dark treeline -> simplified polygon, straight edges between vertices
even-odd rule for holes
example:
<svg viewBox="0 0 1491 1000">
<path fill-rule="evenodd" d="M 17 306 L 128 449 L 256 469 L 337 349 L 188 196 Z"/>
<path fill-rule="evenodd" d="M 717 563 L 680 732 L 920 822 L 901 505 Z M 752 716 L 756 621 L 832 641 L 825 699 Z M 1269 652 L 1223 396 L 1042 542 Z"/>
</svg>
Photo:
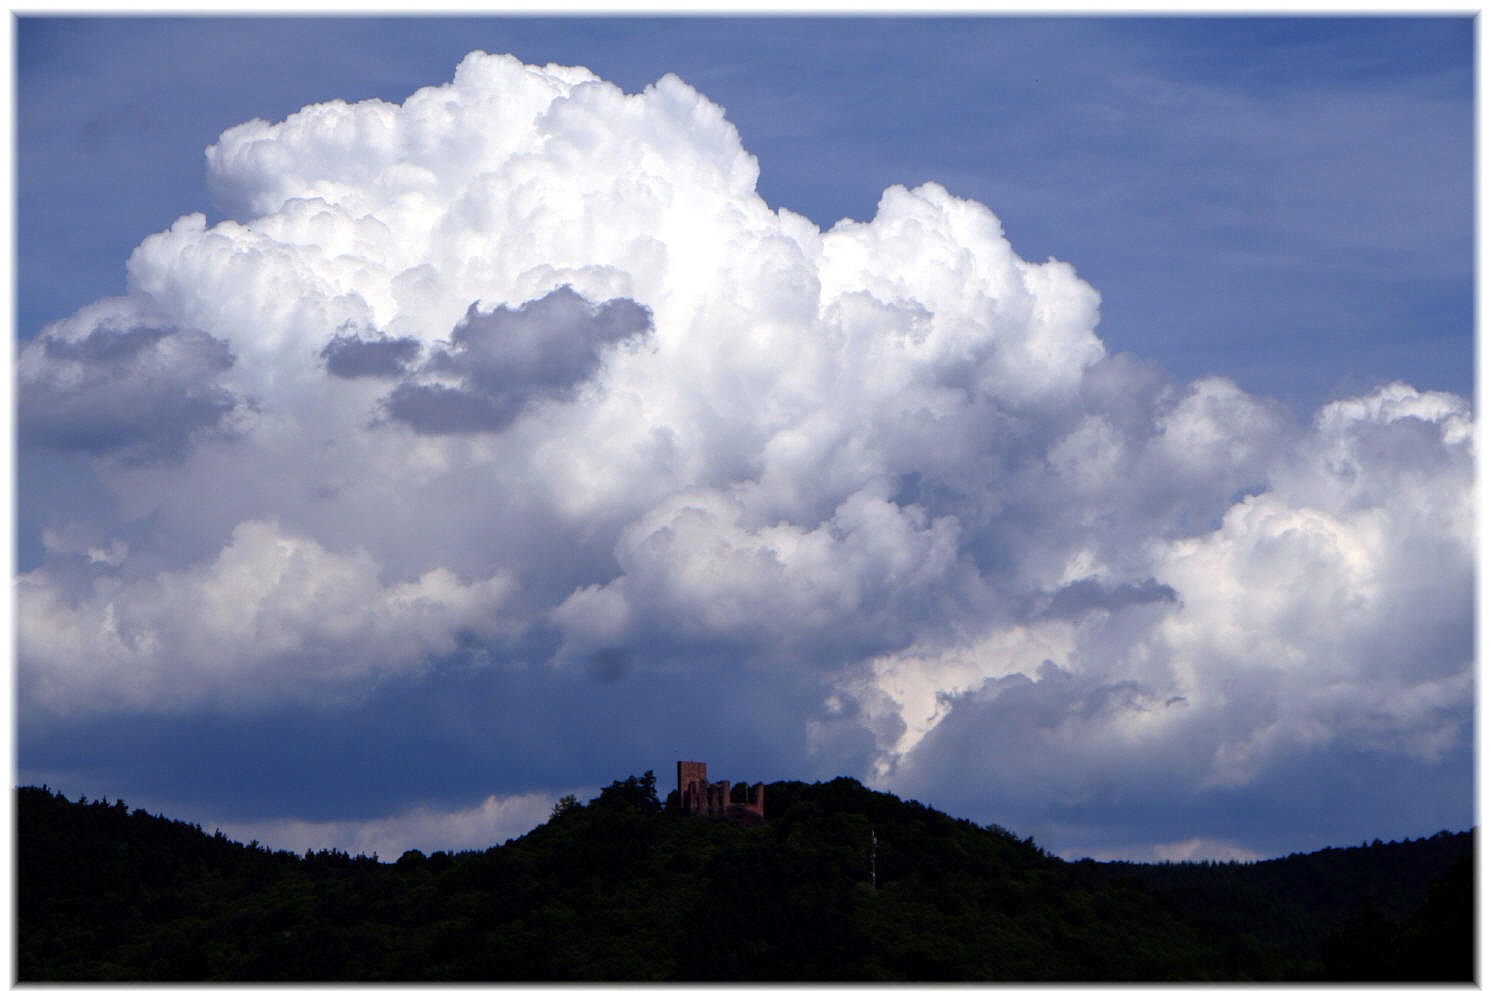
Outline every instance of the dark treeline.
<svg viewBox="0 0 1491 1000">
<path fill-rule="evenodd" d="M 652 773 L 612 783 L 588 804 L 566 798 L 548 822 L 523 837 L 483 851 L 406 853 L 394 863 L 332 851 L 297 854 L 246 844 L 115 802 L 71 800 L 42 787 L 17 790 L 17 971 L 20 982 L 637 982 L 1220 982 L 1471 981 L 1474 976 L 1473 835 L 1443 833 L 1424 840 L 1329 850 L 1253 864 L 1136 864 L 1063 861 L 996 826 L 982 827 L 843 779 L 817 784 L 786 782 L 767 785 L 767 824 L 753 828 L 681 815 L 659 801 Z"/>
</svg>

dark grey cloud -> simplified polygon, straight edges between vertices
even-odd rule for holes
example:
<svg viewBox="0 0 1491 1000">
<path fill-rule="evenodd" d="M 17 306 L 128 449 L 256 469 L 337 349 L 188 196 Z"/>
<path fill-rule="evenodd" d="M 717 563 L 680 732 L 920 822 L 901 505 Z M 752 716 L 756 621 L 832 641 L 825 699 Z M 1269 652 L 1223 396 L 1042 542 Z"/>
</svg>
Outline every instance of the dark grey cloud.
<svg viewBox="0 0 1491 1000">
<path fill-rule="evenodd" d="M 1096 683 L 1050 667 L 1034 680 L 1018 676 L 956 700 L 943 723 L 928 738 L 897 788 L 904 795 L 936 799 L 940 808 L 981 821 L 995 820 L 1070 858 L 1115 847 L 1119 853 L 1145 857 L 1143 847 L 1198 839 L 1244 846 L 1264 856 L 1355 842 L 1364 837 L 1426 836 L 1441 828 L 1464 829 L 1475 825 L 1473 798 L 1465 794 L 1474 766 L 1471 710 L 1465 706 L 1444 709 L 1448 721 L 1461 727 L 1464 737 L 1445 756 L 1430 763 L 1377 747 L 1357 744 L 1299 745 L 1269 755 L 1255 781 L 1194 787 L 1191 775 L 1211 757 L 1215 729 L 1238 726 L 1238 721 L 1214 714 L 1187 720 L 1196 708 L 1159 699 L 1132 682 Z M 1179 726 L 1178 738 L 1162 747 L 1120 741 L 1105 752 L 1077 746 L 1072 734 L 1099 728 L 1138 701 L 1146 703 L 1150 713 Z M 1280 814 L 1292 818 L 1287 831 L 1277 822 Z"/>
<path fill-rule="evenodd" d="M 367 338 L 355 333 L 335 335 L 318 355 L 324 362 L 328 374 L 342 378 L 381 377 L 397 377 L 407 373 L 411 364 L 419 355 L 420 343 L 414 338 L 390 338 L 383 335 Z"/>
<path fill-rule="evenodd" d="M 1131 605 L 1161 602 L 1174 602 L 1178 600 L 1174 589 L 1151 578 L 1136 584 L 1127 583 L 1107 588 L 1094 578 L 1085 578 L 1066 585 L 1054 593 L 1043 611 L 1047 616 L 1074 620 L 1093 610 L 1115 611 Z"/>
<path fill-rule="evenodd" d="M 391 678 L 356 697 L 322 705 L 291 704 L 260 712 L 203 708 L 180 712 L 126 709 L 96 716 L 57 714 L 27 706 L 17 715 L 18 771 L 22 783 L 49 783 L 68 792 L 124 794 L 132 804 L 177 803 L 172 814 L 192 819 L 296 816 L 316 820 L 390 815 L 416 801 L 443 807 L 467 804 L 474 790 L 502 796 L 548 788 L 599 787 L 621 775 L 652 769 L 667 782 L 675 759 L 704 758 L 720 775 L 754 779 L 829 778 L 840 772 L 806 765 L 801 711 L 755 673 L 706 659 L 707 675 L 634 669 L 609 679 L 579 672 L 523 669 L 525 650 L 510 649 L 509 669 L 475 669 L 458 655 L 437 661 L 425 675 Z"/>
<path fill-rule="evenodd" d="M 229 417 L 243 402 L 217 381 L 236 361 L 227 344 L 202 331 L 141 324 L 132 326 L 101 326 L 74 340 L 47 333 L 27 345 L 19 358 L 17 375 L 19 436 L 22 444 L 65 451 L 114 456 L 130 462 L 178 461 L 200 436 L 226 431 Z"/>
<path fill-rule="evenodd" d="M 593 375 L 599 366 L 604 348 L 651 329 L 651 315 L 644 305 L 621 297 L 595 305 L 566 285 L 515 308 L 502 306 L 483 314 L 475 303 L 453 331 L 449 347 L 437 350 L 415 377 L 400 384 L 384 402 L 389 415 L 420 433 L 433 435 L 501 430 L 527 406 L 541 399 L 558 398 Z M 455 379 L 453 386 L 431 379 Z"/>
<path fill-rule="evenodd" d="M 432 435 L 470 433 L 502 429 L 519 413 L 523 401 L 488 397 L 462 388 L 406 383 L 398 386 L 385 402 L 386 409 L 393 418 L 407 424 L 418 433 Z"/>
<path fill-rule="evenodd" d="M 633 654 L 627 649 L 613 646 L 604 648 L 592 654 L 588 667 L 589 676 L 599 683 L 612 684 L 624 678 L 634 667 Z"/>
</svg>

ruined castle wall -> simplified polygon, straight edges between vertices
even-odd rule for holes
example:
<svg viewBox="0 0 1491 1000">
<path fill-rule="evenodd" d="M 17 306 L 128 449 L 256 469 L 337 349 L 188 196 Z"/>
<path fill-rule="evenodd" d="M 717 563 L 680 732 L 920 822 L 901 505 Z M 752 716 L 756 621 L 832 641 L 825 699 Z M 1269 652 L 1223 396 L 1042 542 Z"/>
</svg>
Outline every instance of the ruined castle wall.
<svg viewBox="0 0 1491 1000">
<path fill-rule="evenodd" d="M 764 783 L 757 783 L 750 788 L 751 800 L 744 803 L 731 803 L 731 782 L 724 780 L 710 783 L 707 776 L 707 765 L 703 762 L 677 761 L 678 784 L 677 789 L 679 808 L 686 815 L 703 815 L 714 818 L 725 818 L 753 825 L 764 821 Z"/>
</svg>

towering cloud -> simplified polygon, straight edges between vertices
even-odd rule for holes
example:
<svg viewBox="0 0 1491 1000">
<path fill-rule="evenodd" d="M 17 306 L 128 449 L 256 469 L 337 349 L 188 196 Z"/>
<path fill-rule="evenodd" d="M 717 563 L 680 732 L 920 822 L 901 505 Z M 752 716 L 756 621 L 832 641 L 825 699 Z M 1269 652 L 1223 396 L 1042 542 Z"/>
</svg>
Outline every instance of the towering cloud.
<svg viewBox="0 0 1491 1000">
<path fill-rule="evenodd" d="M 1065 263 L 1021 260 L 992 212 L 935 184 L 886 190 L 873 219 L 820 229 L 755 194 L 756 165 L 720 109 L 672 76 L 630 96 L 586 71 L 472 53 L 447 85 L 420 90 L 402 104 L 334 102 L 229 129 L 207 153 L 212 185 L 234 217 L 210 227 L 196 214 L 145 240 L 129 261 L 130 294 L 55 324 L 21 354 L 21 441 L 86 452 L 113 505 L 65 529 L 120 557 L 81 562 L 61 550 L 19 580 L 21 707 L 64 717 L 112 710 L 257 712 L 281 702 L 332 704 L 445 665 L 526 684 L 491 730 L 553 754 L 566 691 L 608 680 L 616 718 L 569 740 L 576 778 L 592 747 L 618 737 L 641 678 L 671 678 L 695 691 L 751 689 L 762 730 L 799 732 L 806 770 L 844 769 L 1002 823 L 1117 830 L 1113 801 L 1210 803 L 1226 790 L 1269 790 L 1296 753 L 1327 760 L 1292 777 L 1328 783 L 1354 754 L 1430 771 L 1460 765 L 1471 747 L 1472 418 L 1465 400 L 1395 384 L 1324 408 L 1309 428 L 1219 376 L 1182 386 L 1098 340 L 1099 296 Z M 684 726 L 734 716 L 738 707 L 702 696 Z M 626 735 L 666 759 L 679 732 Z M 1226 835 L 1199 822 L 1172 838 Z"/>
</svg>

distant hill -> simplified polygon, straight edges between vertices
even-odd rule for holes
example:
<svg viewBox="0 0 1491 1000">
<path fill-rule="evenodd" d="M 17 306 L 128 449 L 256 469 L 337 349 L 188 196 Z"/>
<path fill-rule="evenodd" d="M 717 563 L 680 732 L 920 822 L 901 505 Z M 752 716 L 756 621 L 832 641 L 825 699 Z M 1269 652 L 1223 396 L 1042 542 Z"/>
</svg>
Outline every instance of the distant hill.
<svg viewBox="0 0 1491 1000">
<path fill-rule="evenodd" d="M 1472 981 L 1474 973 L 1473 835 L 1443 833 L 1424 840 L 1330 850 L 1254 864 L 1146 865 L 1063 861 L 997 827 L 984 828 L 842 778 L 823 783 L 780 782 L 766 786 L 767 823 L 755 827 L 680 815 L 658 800 L 652 773 L 612 783 L 590 802 L 561 801 L 550 821 L 521 838 L 483 851 L 407 853 L 393 863 L 332 851 L 295 855 L 204 833 L 199 827 L 104 802 L 71 801 L 43 787 L 17 789 L 17 969 L 20 982 L 862 982 L 1238 982 L 1362 980 Z"/>
</svg>

